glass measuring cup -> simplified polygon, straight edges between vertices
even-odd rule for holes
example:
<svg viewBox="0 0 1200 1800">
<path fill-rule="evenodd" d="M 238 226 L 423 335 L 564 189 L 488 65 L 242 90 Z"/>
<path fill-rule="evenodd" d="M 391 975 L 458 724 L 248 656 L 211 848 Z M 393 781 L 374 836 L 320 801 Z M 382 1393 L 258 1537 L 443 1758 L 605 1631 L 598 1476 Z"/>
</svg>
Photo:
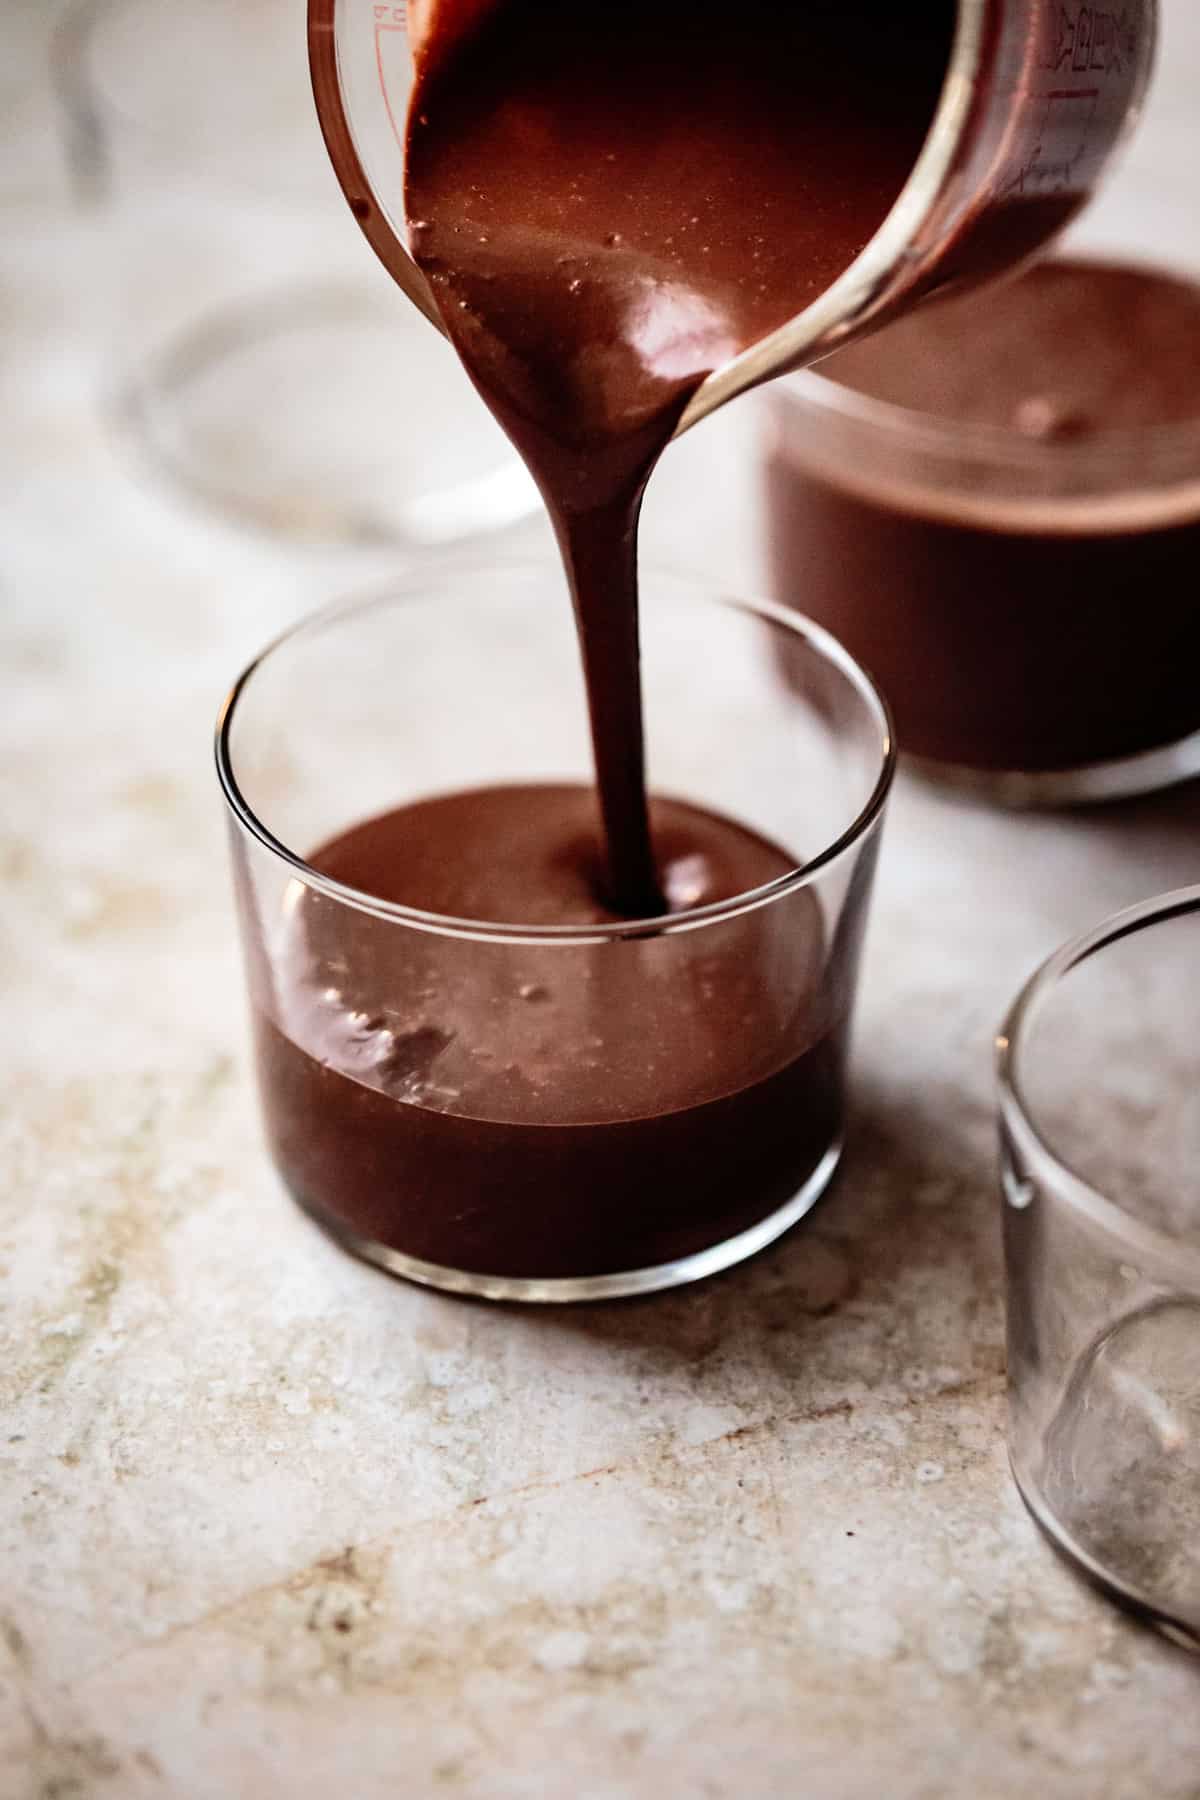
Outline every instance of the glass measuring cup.
<svg viewBox="0 0 1200 1800">
<path fill-rule="evenodd" d="M 982 277 L 1018 263 L 1039 248 L 1081 208 L 1140 106 L 1152 60 L 1157 21 L 1157 0 L 1128 0 L 1122 9 L 1066 8 L 1050 0 L 958 0 L 955 42 L 939 106 L 920 158 L 887 219 L 855 261 L 823 295 L 789 322 L 712 374 L 695 392 L 676 429 L 682 432 L 742 390 L 815 360 L 856 334 L 951 282 Z M 333 164 L 356 219 L 396 282 L 430 320 L 438 324 L 437 305 L 410 255 L 403 211 L 406 95 L 411 69 L 408 5 L 374 0 L 309 0 L 309 45 L 318 111 Z M 797 104 L 803 104 L 803 82 L 828 80 L 827 70 L 797 68 Z M 856 27 L 849 7 L 846 33 Z"/>
<path fill-rule="evenodd" d="M 337 197 L 313 118 L 302 28 L 290 0 L 194 0 L 186 7 L 164 7 L 155 0 L 83 0 L 66 14 L 53 46 L 61 128 L 77 201 L 106 392 L 116 422 L 152 467 L 227 512 L 293 538 L 437 544 L 508 524 L 533 508 L 537 495 L 498 430 L 461 379 L 452 353 L 422 331 L 382 275 L 364 264 Z M 410 425 L 433 409 L 447 424 L 433 444 Z"/>
</svg>

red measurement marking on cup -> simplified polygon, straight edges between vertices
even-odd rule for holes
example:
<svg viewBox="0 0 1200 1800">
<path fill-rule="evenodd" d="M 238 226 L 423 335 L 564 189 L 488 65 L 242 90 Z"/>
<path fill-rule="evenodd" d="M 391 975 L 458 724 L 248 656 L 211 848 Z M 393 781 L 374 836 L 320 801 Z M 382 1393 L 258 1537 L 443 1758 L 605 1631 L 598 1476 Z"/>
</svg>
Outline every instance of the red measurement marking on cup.
<svg viewBox="0 0 1200 1800">
<path fill-rule="evenodd" d="M 393 134 L 397 144 L 401 150 L 405 150 L 405 137 L 396 118 L 389 93 L 383 51 L 385 34 L 398 32 L 407 33 L 407 4 L 374 4 L 376 61 L 380 88 Z"/>
<path fill-rule="evenodd" d="M 1096 111 L 1103 95 L 1100 87 L 1047 89 L 1034 98 L 1042 110 L 1036 137 L 1026 158 L 999 190 L 1000 197 L 1066 194 L 1086 188 L 1085 172 L 1090 149 L 1093 143 Z M 1056 102 L 1072 103 L 1079 101 L 1089 102 L 1089 110 L 1082 113 L 1072 105 L 1065 116 L 1056 112 Z"/>
</svg>

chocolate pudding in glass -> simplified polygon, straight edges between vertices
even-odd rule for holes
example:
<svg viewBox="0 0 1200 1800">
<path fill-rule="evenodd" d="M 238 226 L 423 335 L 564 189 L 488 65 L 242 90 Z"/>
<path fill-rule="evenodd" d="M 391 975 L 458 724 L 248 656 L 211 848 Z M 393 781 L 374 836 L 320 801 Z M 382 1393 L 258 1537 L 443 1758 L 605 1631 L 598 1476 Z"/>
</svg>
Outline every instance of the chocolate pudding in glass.
<svg viewBox="0 0 1200 1800">
<path fill-rule="evenodd" d="M 939 302 L 773 389 L 766 481 L 773 591 L 835 632 L 877 678 L 894 710 L 900 749 L 939 775 L 1007 803 L 1067 803 L 1147 791 L 1200 770 L 1200 284 L 1149 268 L 1066 258 L 1044 263 L 998 289 Z"/>
<path fill-rule="evenodd" d="M 573 626 L 552 568 L 447 566 L 370 600 L 320 613 L 275 644 L 243 675 L 223 715 L 217 749 L 231 832 L 264 1117 L 275 1162 L 295 1199 L 348 1248 L 397 1273 L 455 1291 L 520 1300 L 580 1299 L 654 1290 L 717 1271 L 769 1243 L 813 1205 L 835 1171 L 842 1144 L 846 1052 L 860 946 L 893 759 L 886 711 L 870 683 L 832 640 L 785 609 L 714 597 L 667 576 L 650 577 L 643 596 L 642 651 L 648 746 L 656 778 L 648 810 L 662 909 L 629 918 L 612 904 Z M 797 680 L 780 675 L 780 644 L 789 645 Z"/>
</svg>

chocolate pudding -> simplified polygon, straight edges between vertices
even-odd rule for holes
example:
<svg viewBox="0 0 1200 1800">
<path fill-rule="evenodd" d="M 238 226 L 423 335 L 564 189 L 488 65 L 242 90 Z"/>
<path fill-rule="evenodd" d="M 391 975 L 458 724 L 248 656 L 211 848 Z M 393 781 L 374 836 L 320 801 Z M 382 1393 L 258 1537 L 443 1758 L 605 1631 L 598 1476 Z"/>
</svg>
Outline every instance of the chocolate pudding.
<svg viewBox="0 0 1200 1800">
<path fill-rule="evenodd" d="M 484 12 L 444 0 L 420 47 L 409 120 L 406 205 L 412 248 L 468 372 L 538 480 L 560 543 L 573 597 L 587 682 L 611 901 L 621 913 L 646 917 L 662 907 L 646 814 L 638 662 L 636 531 L 642 490 L 688 399 L 706 376 L 803 309 L 841 274 L 880 226 L 912 170 L 938 104 L 957 14 L 949 0 L 901 10 L 890 0 L 859 0 L 850 30 L 844 0 L 812 0 L 801 9 L 750 0 L 733 13 L 713 0 L 658 0 L 635 7 L 546 6 L 539 0 L 509 0 Z"/>
<path fill-rule="evenodd" d="M 290 915 L 273 1013 L 256 1009 L 260 1081 L 273 1153 L 295 1196 L 322 1218 L 434 1265 L 500 1276 L 545 1278 L 608 1274 L 662 1264 L 725 1241 L 779 1209 L 809 1178 L 840 1134 L 845 1001 L 824 974 L 827 947 L 817 900 L 804 889 L 717 926 L 633 942 L 536 940 L 500 960 L 489 941 L 400 928 L 308 890 Z M 603 897 L 603 852 L 593 792 L 579 787 L 500 787 L 430 799 L 367 822 L 322 847 L 311 863 L 343 884 L 390 901 L 465 920 L 524 918 L 539 926 L 607 926 L 616 919 Z M 686 804 L 654 799 L 649 810 L 662 885 L 674 911 L 731 898 L 788 874 L 793 861 L 761 836 Z"/>
<path fill-rule="evenodd" d="M 935 305 L 830 358 L 820 371 L 780 391 L 766 479 L 774 592 L 830 628 L 871 669 L 892 702 L 902 749 L 935 762 L 981 771 L 1064 771 L 1109 762 L 1175 743 L 1200 729 L 1200 695 L 1194 675 L 1200 653 L 1200 286 L 1143 269 L 1065 259 L 1042 265 L 1000 289 Z"/>
</svg>

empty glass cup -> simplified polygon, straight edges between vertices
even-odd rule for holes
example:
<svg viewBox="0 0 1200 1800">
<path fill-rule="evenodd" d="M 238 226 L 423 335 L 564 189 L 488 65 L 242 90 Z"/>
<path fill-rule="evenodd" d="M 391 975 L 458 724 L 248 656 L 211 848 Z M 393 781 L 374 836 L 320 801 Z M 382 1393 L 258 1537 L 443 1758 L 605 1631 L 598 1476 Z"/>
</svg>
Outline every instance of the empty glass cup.
<svg viewBox="0 0 1200 1800">
<path fill-rule="evenodd" d="M 1007 1280 L 1011 1462 L 1023 1498 L 1054 1543 L 1108 1592 L 1192 1648 L 1200 1649 L 1200 1082 L 1197 1078 L 1197 1003 L 1200 996 L 1200 886 L 1135 906 L 1060 949 L 1033 978 L 1016 1002 L 998 1044 Z"/>
<path fill-rule="evenodd" d="M 320 612 L 278 641 L 239 680 L 221 720 L 217 752 L 231 835 L 264 1117 L 275 1162 L 294 1197 L 344 1246 L 385 1268 L 429 1285 L 501 1300 L 580 1300 L 656 1290 L 715 1273 L 768 1244 L 815 1204 L 842 1150 L 847 1043 L 878 840 L 894 764 L 887 715 L 871 684 L 833 640 L 792 613 L 706 593 L 665 574 L 645 580 L 641 631 L 649 763 L 669 915 L 628 921 L 595 904 L 601 896 L 587 721 L 570 606 L 557 568 L 447 563 L 373 598 Z M 432 908 L 429 888 L 463 867 L 491 909 L 500 872 L 504 911 Z M 727 855 L 738 872 L 705 904 L 712 871 Z M 778 640 L 793 645 L 794 681 L 779 674 Z M 570 911 L 543 910 L 567 873 Z M 568 826 L 544 836 L 545 806 Z"/>
<path fill-rule="evenodd" d="M 417 317 L 368 254 L 342 204 L 317 125 L 308 72 L 303 10 L 285 0 L 82 0 L 66 14 L 54 44 L 59 111 L 80 219 L 80 279 L 86 281 L 104 364 L 103 383 L 115 421 L 152 467 L 223 511 L 297 539 L 437 545 L 509 525 L 537 507 L 535 487 L 438 333 Z"/>
</svg>

